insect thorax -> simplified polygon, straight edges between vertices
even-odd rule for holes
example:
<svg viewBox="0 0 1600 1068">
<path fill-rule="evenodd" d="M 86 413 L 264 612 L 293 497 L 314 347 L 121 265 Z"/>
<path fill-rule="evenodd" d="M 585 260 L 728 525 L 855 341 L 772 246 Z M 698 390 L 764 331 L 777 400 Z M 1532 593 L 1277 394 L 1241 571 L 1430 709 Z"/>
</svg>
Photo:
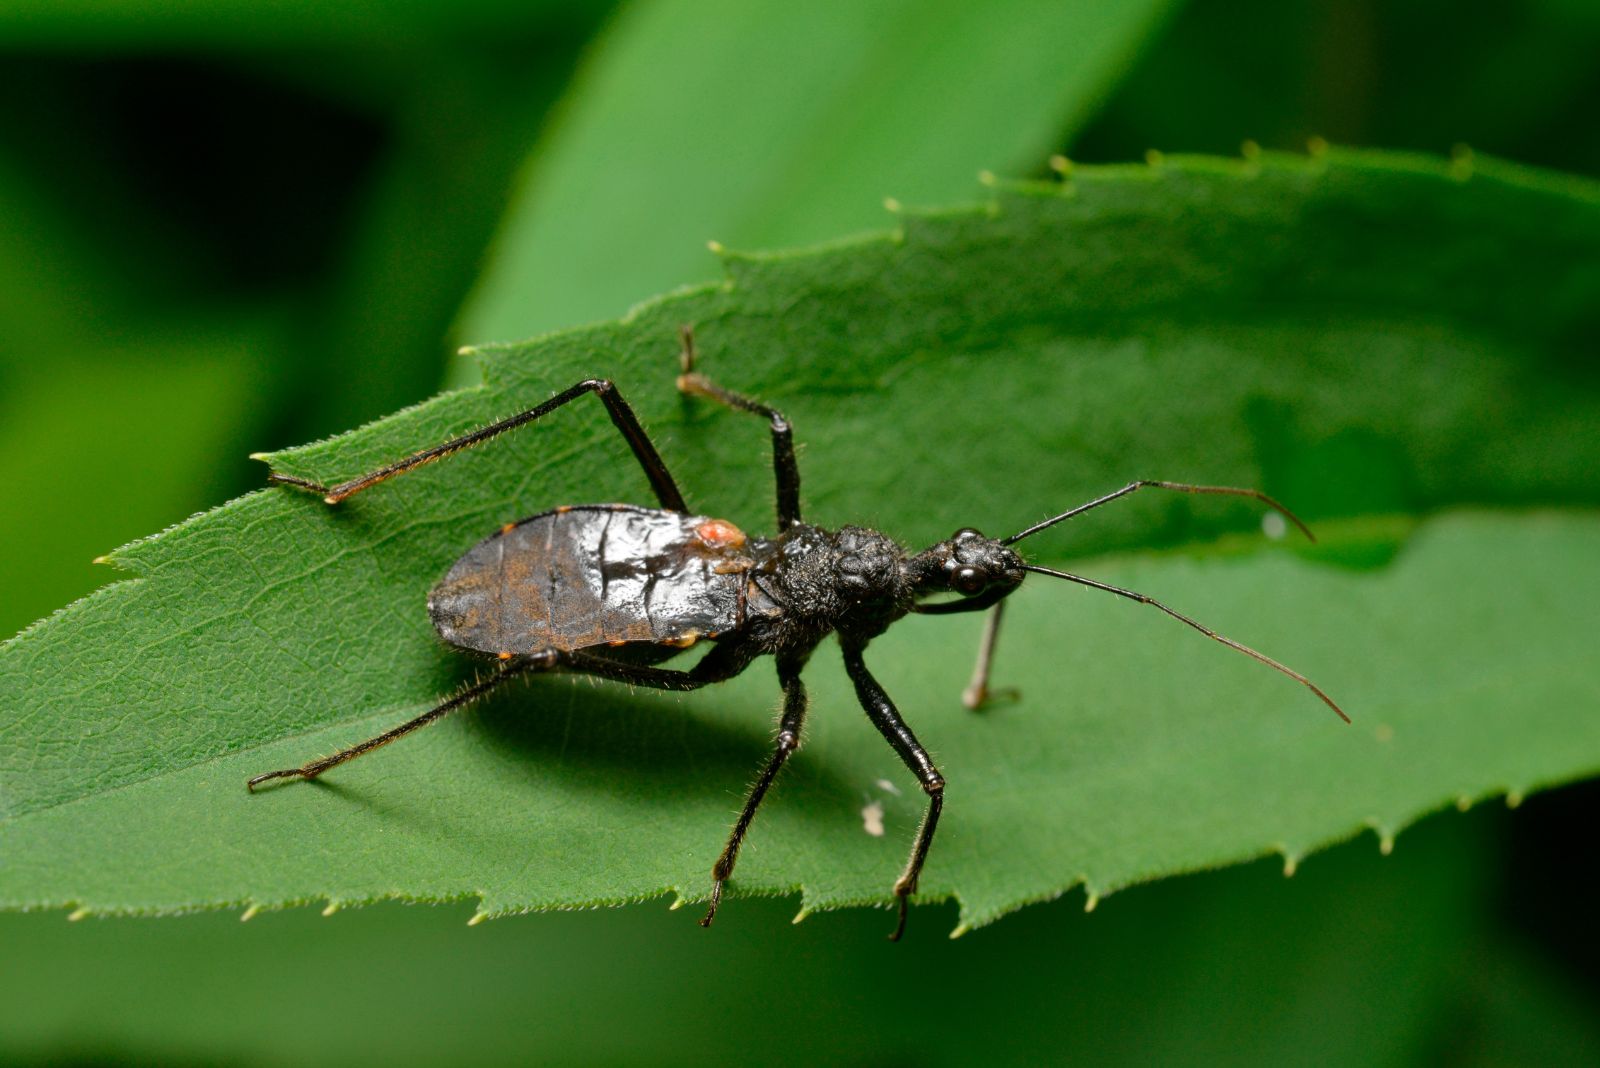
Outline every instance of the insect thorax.
<svg viewBox="0 0 1600 1068">
<path fill-rule="evenodd" d="M 818 639 L 830 629 L 863 641 L 877 635 L 910 610 L 913 600 L 910 584 L 904 575 L 905 551 L 895 541 L 876 531 L 859 527 L 845 527 L 835 531 L 802 524 L 776 540 L 756 582 L 779 603 L 787 626 L 817 631 Z"/>
</svg>

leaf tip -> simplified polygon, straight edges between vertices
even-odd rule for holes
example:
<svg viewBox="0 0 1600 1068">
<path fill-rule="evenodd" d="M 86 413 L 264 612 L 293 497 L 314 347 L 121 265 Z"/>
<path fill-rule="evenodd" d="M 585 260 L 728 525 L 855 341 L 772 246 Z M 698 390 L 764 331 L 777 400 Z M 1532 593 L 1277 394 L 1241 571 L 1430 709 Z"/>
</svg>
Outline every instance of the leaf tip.
<svg viewBox="0 0 1600 1068">
<path fill-rule="evenodd" d="M 896 198 L 892 197 L 885 197 L 882 203 L 884 208 L 889 212 L 893 214 L 900 214 L 903 210 L 903 205 L 901 201 Z"/>
<path fill-rule="evenodd" d="M 1256 141 L 1252 139 L 1245 139 L 1240 146 L 1240 156 L 1249 163 L 1259 162 L 1262 151 L 1260 144 Z"/>
<path fill-rule="evenodd" d="M 1160 169 L 1165 163 L 1165 157 L 1164 153 L 1157 149 L 1151 148 L 1146 150 L 1144 157 L 1147 166 L 1153 169 Z"/>
<path fill-rule="evenodd" d="M 1457 181 L 1465 181 L 1472 177 L 1474 168 L 1474 153 L 1471 147 L 1463 143 L 1458 143 L 1452 146 L 1450 154 L 1450 176 Z"/>
<path fill-rule="evenodd" d="M 80 907 L 67 914 L 66 919 L 70 922 L 79 922 L 90 915 L 90 911 L 88 907 Z"/>
<path fill-rule="evenodd" d="M 798 925 L 811 915 L 810 910 L 803 905 L 791 920 L 791 924 Z"/>
<path fill-rule="evenodd" d="M 467 926 L 471 927 L 479 925 L 484 921 L 489 918 L 489 914 L 482 911 L 477 911 L 467 922 Z"/>
<path fill-rule="evenodd" d="M 110 564 L 113 563 L 113 554 L 104 554 L 94 558 L 91 562 L 96 565 Z"/>
<path fill-rule="evenodd" d="M 995 173 L 986 169 L 978 172 L 978 181 L 984 186 L 992 188 L 998 185 L 999 180 Z"/>
<path fill-rule="evenodd" d="M 1285 878 L 1292 878 L 1297 872 L 1300 858 L 1295 854 L 1283 852 L 1283 874 Z"/>
<path fill-rule="evenodd" d="M 1521 805 L 1524 798 L 1523 790 L 1515 789 L 1509 789 L 1505 796 L 1505 802 L 1507 807 L 1511 809 L 1516 809 Z"/>
<path fill-rule="evenodd" d="M 340 903 L 331 899 L 326 906 L 321 911 L 320 915 L 324 917 L 331 917 L 340 910 Z"/>
<path fill-rule="evenodd" d="M 1098 892 L 1090 890 L 1086 892 L 1086 897 L 1084 907 L 1084 913 L 1093 913 L 1099 904 L 1100 896 Z"/>
<path fill-rule="evenodd" d="M 1313 158 L 1320 158 L 1326 155 L 1329 149 L 1329 142 L 1321 136 L 1312 136 L 1306 140 L 1306 152 Z"/>
<path fill-rule="evenodd" d="M 707 240 L 706 246 L 712 253 L 721 256 L 725 255 L 727 251 L 726 246 L 718 240 Z"/>
<path fill-rule="evenodd" d="M 948 936 L 952 941 L 962 937 L 972 929 L 966 923 L 958 923 L 958 925 L 951 930 Z"/>
<path fill-rule="evenodd" d="M 266 451 L 251 452 L 248 456 L 249 459 L 263 462 L 269 462 L 274 454 Z"/>
<path fill-rule="evenodd" d="M 254 918 L 260 912 L 260 906 L 257 904 L 251 904 L 242 912 L 239 918 L 241 922 L 247 922 Z"/>
<path fill-rule="evenodd" d="M 1048 165 L 1052 171 L 1063 178 L 1071 177 L 1073 164 L 1070 158 L 1062 154 L 1054 154 L 1048 158 Z"/>
</svg>

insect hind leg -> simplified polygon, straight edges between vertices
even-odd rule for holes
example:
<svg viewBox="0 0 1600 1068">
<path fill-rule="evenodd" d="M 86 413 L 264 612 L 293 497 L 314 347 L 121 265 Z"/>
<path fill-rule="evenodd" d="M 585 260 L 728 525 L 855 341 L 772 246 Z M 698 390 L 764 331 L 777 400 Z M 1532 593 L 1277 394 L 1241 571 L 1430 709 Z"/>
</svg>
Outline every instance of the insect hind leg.
<svg viewBox="0 0 1600 1068">
<path fill-rule="evenodd" d="M 545 653 L 508 661 L 495 673 L 468 686 L 423 714 L 378 735 L 326 757 L 320 758 L 298 767 L 268 772 L 247 780 L 247 790 L 254 792 L 257 786 L 272 780 L 294 778 L 310 780 L 337 766 L 390 743 L 457 710 L 486 695 L 510 679 L 533 671 L 548 670 L 556 666 L 558 661 L 555 653 Z"/>
</svg>

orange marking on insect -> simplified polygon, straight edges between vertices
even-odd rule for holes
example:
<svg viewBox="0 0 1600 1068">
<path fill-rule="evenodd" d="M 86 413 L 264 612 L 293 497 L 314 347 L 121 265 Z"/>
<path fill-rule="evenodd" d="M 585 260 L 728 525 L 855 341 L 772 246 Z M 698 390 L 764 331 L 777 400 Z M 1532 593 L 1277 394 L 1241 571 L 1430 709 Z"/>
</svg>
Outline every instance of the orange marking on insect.
<svg viewBox="0 0 1600 1068">
<path fill-rule="evenodd" d="M 571 511 L 573 506 L 560 506 L 553 510 L 558 514 L 565 514 Z"/>
<path fill-rule="evenodd" d="M 699 524 L 695 529 L 696 536 L 705 544 L 714 548 L 740 548 L 747 542 L 746 534 L 731 523 L 722 519 L 709 519 Z"/>
<path fill-rule="evenodd" d="M 503 535 L 508 534 L 516 528 L 517 524 L 513 522 L 509 522 L 500 527 L 500 534 Z"/>
<path fill-rule="evenodd" d="M 513 659 L 513 653 L 509 651 L 500 651 L 497 655 L 499 659 L 503 661 Z"/>
<path fill-rule="evenodd" d="M 681 648 L 688 648 L 697 642 L 700 636 L 697 632 L 690 632 L 685 634 L 662 639 L 660 643 L 670 646 Z"/>
<path fill-rule="evenodd" d="M 629 643 L 624 639 L 614 639 L 608 642 L 608 645 L 615 647 L 623 646 Z"/>
</svg>

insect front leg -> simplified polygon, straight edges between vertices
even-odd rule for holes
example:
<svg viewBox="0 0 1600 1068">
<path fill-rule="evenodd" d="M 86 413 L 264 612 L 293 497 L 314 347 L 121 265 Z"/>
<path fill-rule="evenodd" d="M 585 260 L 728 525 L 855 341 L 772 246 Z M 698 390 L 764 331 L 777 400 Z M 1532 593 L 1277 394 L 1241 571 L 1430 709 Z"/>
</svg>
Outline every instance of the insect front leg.
<svg viewBox="0 0 1600 1068">
<path fill-rule="evenodd" d="M 906 866 L 894 887 L 899 907 L 897 926 L 890 936 L 890 941 L 899 941 L 906 923 L 909 897 L 916 892 L 920 875 L 940 818 L 945 780 L 934 765 L 930 756 L 901 718 L 890 698 L 864 665 L 861 646 L 847 645 L 844 650 L 845 668 L 855 686 L 858 697 L 869 718 L 911 771 L 916 775 L 929 799 L 928 809 L 919 829 Z"/>
<path fill-rule="evenodd" d="M 793 445 L 791 425 L 782 413 L 758 401 L 725 389 L 694 370 L 695 351 L 692 327 L 685 325 L 680 328 L 682 342 L 681 373 L 677 380 L 677 387 L 682 393 L 709 398 L 732 408 L 764 416 L 770 420 L 776 488 L 776 507 L 779 533 L 801 522 L 799 495 L 800 478 Z"/>
<path fill-rule="evenodd" d="M 1002 620 L 1005 601 L 1000 601 L 993 605 L 985 619 L 984 628 L 972 677 L 962 696 L 963 705 L 969 710 L 980 711 L 994 695 L 1015 698 L 1017 691 L 1013 689 L 1004 690 L 997 693 L 990 690 L 989 683 L 994 653 Z"/>
<path fill-rule="evenodd" d="M 298 477 L 273 473 L 268 476 L 268 482 L 298 487 L 321 495 L 328 504 L 337 504 L 351 496 L 388 479 L 469 448 L 506 432 L 531 423 L 587 393 L 594 393 L 601 399 L 613 423 L 626 440 L 645 473 L 662 507 L 668 510 L 683 513 L 688 511 L 680 490 L 631 408 L 609 379 L 592 379 L 575 384 L 542 404 L 481 429 L 419 452 L 366 474 L 331 487 Z"/>
<path fill-rule="evenodd" d="M 1015 687 L 992 691 L 988 686 L 1003 613 L 1004 599 L 1009 593 L 1010 589 L 998 589 L 990 593 L 964 600 L 936 602 L 916 605 L 912 610 L 920 614 L 946 615 L 990 610 L 986 618 L 973 674 L 962 695 L 963 706 L 973 711 L 979 711 L 992 699 L 998 697 L 1014 700 L 1021 695 Z"/>
<path fill-rule="evenodd" d="M 779 771 L 789 757 L 800 745 L 801 733 L 808 703 L 806 691 L 799 675 L 802 664 L 781 659 L 778 663 L 779 678 L 784 692 L 784 705 L 774 752 L 753 788 L 722 852 L 712 869 L 713 887 L 708 911 L 700 922 L 702 926 L 710 926 L 719 907 L 725 882 L 730 878 L 744 837 L 758 808 Z"/>
</svg>

